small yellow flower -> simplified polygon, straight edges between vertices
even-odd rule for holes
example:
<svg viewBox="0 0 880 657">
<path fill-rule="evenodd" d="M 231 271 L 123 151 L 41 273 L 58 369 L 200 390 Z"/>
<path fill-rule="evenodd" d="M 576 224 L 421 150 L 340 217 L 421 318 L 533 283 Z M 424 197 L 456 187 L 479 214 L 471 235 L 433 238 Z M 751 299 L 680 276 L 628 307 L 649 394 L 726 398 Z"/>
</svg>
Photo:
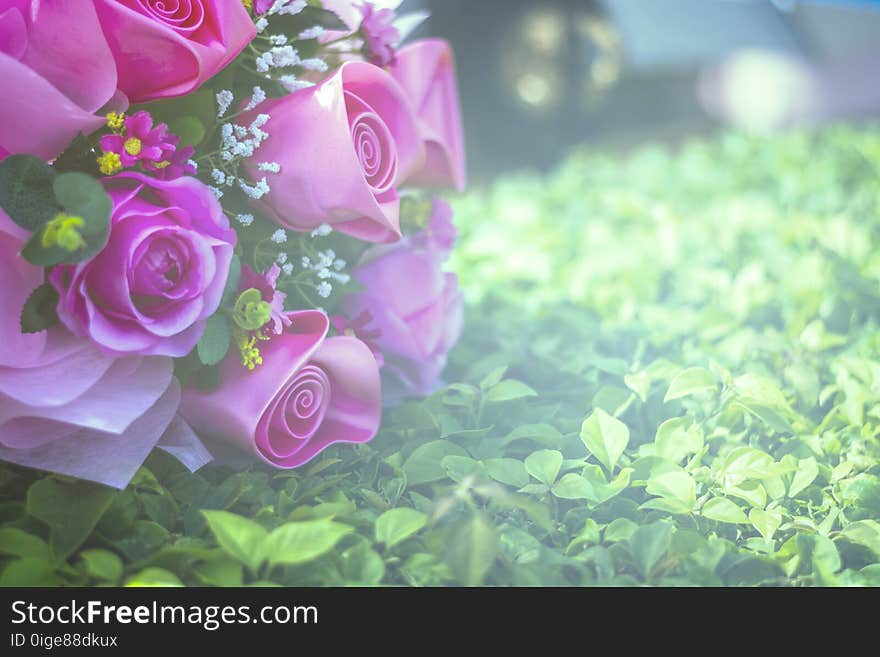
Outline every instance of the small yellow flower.
<svg viewBox="0 0 880 657">
<path fill-rule="evenodd" d="M 242 365 L 251 371 L 264 362 L 259 349 L 256 345 L 256 338 L 252 337 L 248 338 L 246 334 L 243 334 L 238 341 L 238 344 Z"/>
<path fill-rule="evenodd" d="M 59 247 L 71 253 L 87 245 L 78 229 L 86 224 L 81 217 L 69 215 L 62 212 L 58 214 L 45 225 L 40 242 L 44 248 Z"/>
<path fill-rule="evenodd" d="M 135 137 L 131 137 L 124 142 L 123 146 L 125 150 L 128 154 L 132 156 L 136 156 L 140 154 L 142 150 L 142 144 L 141 140 Z"/>
<path fill-rule="evenodd" d="M 111 112 L 106 115 L 108 127 L 115 132 L 123 129 L 124 125 L 125 114 L 121 112 L 119 113 Z"/>
<path fill-rule="evenodd" d="M 123 169 L 120 156 L 116 153 L 111 151 L 109 152 L 105 152 L 97 158 L 100 172 L 105 175 L 111 176 L 118 173 Z"/>
</svg>

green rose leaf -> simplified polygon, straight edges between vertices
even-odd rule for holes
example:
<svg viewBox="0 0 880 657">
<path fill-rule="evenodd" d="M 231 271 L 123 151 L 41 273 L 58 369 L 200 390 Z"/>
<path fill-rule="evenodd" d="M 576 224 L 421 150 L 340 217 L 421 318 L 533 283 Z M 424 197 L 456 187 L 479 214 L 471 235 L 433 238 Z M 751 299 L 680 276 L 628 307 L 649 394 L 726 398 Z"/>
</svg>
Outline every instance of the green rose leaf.
<svg viewBox="0 0 880 657">
<path fill-rule="evenodd" d="M 90 259 L 105 246 L 109 237 L 112 202 L 98 180 L 82 172 L 71 172 L 59 175 L 54 179 L 52 187 L 55 198 L 63 210 L 47 220 L 29 239 L 22 252 L 22 256 L 32 264 L 46 267 L 61 264 L 71 264 Z"/>
<path fill-rule="evenodd" d="M 233 255 L 230 264 L 226 282 L 221 302 L 221 307 L 231 307 L 235 300 L 239 290 L 242 268 L 241 260 L 238 255 Z"/>
<path fill-rule="evenodd" d="M 24 154 L 14 154 L 0 161 L 0 206 L 16 224 L 30 232 L 34 232 L 58 213 L 59 208 L 54 199 L 53 185 L 56 175 L 52 167 L 39 158 Z"/>
<path fill-rule="evenodd" d="M 182 147 L 187 145 L 196 146 L 202 142 L 205 136 L 206 132 L 205 126 L 197 116 L 188 115 L 174 118 L 168 123 L 170 132 L 180 137 L 179 145 Z"/>
<path fill-rule="evenodd" d="M 56 311 L 59 299 L 58 293 L 50 283 L 44 283 L 36 288 L 28 297 L 23 307 L 20 320 L 21 329 L 23 333 L 38 333 L 60 323 Z"/>
<path fill-rule="evenodd" d="M 197 353 L 200 361 L 207 366 L 217 365 L 225 358 L 231 343 L 231 334 L 226 316 L 218 313 L 208 319 L 203 333 L 197 344 Z"/>
</svg>

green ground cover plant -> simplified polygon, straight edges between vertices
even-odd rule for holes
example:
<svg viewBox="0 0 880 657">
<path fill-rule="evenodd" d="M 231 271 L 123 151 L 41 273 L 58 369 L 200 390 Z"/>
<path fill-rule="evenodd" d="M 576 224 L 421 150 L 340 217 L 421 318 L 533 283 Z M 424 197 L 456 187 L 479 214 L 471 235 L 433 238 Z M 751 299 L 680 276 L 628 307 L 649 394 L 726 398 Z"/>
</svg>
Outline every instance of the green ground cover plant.
<svg viewBox="0 0 880 657">
<path fill-rule="evenodd" d="M 725 135 L 671 149 L 649 147 L 624 157 L 577 151 L 552 173 L 512 175 L 457 201 L 460 242 L 454 265 L 469 296 L 465 335 L 452 355 L 445 390 L 387 411 L 380 435 L 370 445 L 335 447 L 299 471 L 279 472 L 256 466 L 240 473 L 216 467 L 192 474 L 158 451 L 123 492 L 0 465 L 0 585 L 793 585 L 880 585 L 880 129 L 840 127 L 771 137 Z"/>
</svg>

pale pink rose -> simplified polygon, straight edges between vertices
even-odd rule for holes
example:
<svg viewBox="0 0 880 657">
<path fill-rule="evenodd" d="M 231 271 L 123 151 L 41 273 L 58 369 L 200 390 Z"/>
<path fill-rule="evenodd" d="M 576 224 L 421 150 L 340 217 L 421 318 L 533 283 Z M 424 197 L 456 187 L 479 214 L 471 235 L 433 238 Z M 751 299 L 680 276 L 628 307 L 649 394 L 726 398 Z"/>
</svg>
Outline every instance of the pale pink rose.
<svg viewBox="0 0 880 657">
<path fill-rule="evenodd" d="M 118 71 L 118 87 L 133 103 L 188 94 L 217 73 L 237 56 L 256 35 L 255 25 L 240 0 L 93 0 Z M 82 0 L 76 4 L 87 4 Z"/>
<path fill-rule="evenodd" d="M 441 374 L 447 361 L 447 354 L 460 338 L 463 319 L 463 299 L 455 273 L 443 272 L 443 265 L 449 256 L 455 237 L 451 208 L 444 201 L 436 201 L 429 226 L 393 245 L 373 246 L 351 274 L 363 289 L 348 296 L 342 302 L 342 310 L 348 318 L 358 318 L 367 313 L 370 319 L 359 328 L 362 333 L 372 335 L 372 341 L 381 350 L 384 362 L 383 371 L 389 375 L 386 398 L 432 394 L 441 384 Z"/>
<path fill-rule="evenodd" d="M 53 268 L 50 280 L 60 294 L 58 313 L 61 320 L 75 334 L 88 337 L 109 354 L 137 354 L 183 357 L 196 346 L 208 319 L 218 308 L 226 282 L 237 236 L 217 199 L 205 185 L 195 178 L 185 176 L 171 181 L 158 180 L 136 172 L 126 172 L 103 181 L 112 203 L 110 236 L 107 245 L 92 260 Z"/>
<path fill-rule="evenodd" d="M 412 104 L 418 120 L 419 131 L 426 147 L 426 158 L 423 165 L 406 180 L 408 184 L 425 186 L 452 187 L 462 192 L 467 181 L 464 141 L 453 53 L 448 43 L 438 39 L 427 39 L 414 42 L 398 50 L 391 72 L 406 92 Z"/>
<path fill-rule="evenodd" d="M 106 120 L 94 114 L 113 98 L 117 82 L 116 68 L 92 3 L 88 0 L 3 0 L 0 4 L 0 77 L 7 91 L 0 106 L 0 158 L 17 153 L 27 153 L 50 159 L 58 155 L 79 132 L 90 133 L 102 126 Z"/>
<path fill-rule="evenodd" d="M 22 333 L 19 318 L 26 299 L 44 280 L 44 269 L 28 264 L 19 254 L 28 236 L 0 210 L 0 460 L 103 483 L 123 489 L 155 446 L 166 448 L 194 470 L 211 458 L 186 424 L 175 416 L 180 397 L 180 387 L 173 375 L 173 363 L 171 358 L 132 356 L 113 359 L 87 339 L 74 336 L 61 325 L 36 333 Z"/>
<path fill-rule="evenodd" d="M 252 371 L 242 366 L 237 352 L 229 354 L 221 365 L 219 388 L 205 392 L 192 387 L 184 391 L 181 413 L 202 437 L 217 439 L 257 456 L 265 462 L 280 468 L 292 468 L 304 464 L 333 443 L 363 443 L 373 438 L 378 430 L 381 417 L 381 390 L 378 366 L 369 348 L 354 337 L 336 337 L 325 339 L 329 326 L 329 319 L 320 311 L 309 310 L 287 313 L 290 324 L 281 334 L 259 343 L 264 362 Z"/>
<path fill-rule="evenodd" d="M 257 111 L 271 116 L 264 128 L 269 136 L 254 157 L 245 166 L 250 178 L 256 182 L 265 177 L 271 191 L 254 203 L 277 223 L 293 230 L 308 231 L 326 223 L 343 233 L 371 242 L 392 242 L 400 238 L 398 184 L 421 166 L 425 152 L 410 105 L 401 88 L 384 69 L 362 62 L 348 62 L 322 83 L 261 105 Z M 279 173 L 263 172 L 257 166 L 262 162 L 274 162 L 280 165 Z"/>
</svg>

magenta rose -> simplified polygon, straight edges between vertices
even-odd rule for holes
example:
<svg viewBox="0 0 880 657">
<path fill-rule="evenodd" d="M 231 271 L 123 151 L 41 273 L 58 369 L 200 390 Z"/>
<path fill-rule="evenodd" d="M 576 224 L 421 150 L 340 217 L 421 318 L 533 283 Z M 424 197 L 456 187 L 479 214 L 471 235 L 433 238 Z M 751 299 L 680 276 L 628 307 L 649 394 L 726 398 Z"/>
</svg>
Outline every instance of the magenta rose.
<svg viewBox="0 0 880 657">
<path fill-rule="evenodd" d="M 220 385 L 217 389 L 206 392 L 190 387 L 184 391 L 181 413 L 202 437 L 218 439 L 254 454 L 267 463 L 280 468 L 294 468 L 308 461 L 332 443 L 363 443 L 373 438 L 378 430 L 381 414 L 381 390 L 378 366 L 368 347 L 354 337 L 336 337 L 324 340 L 330 323 L 325 314 L 318 311 L 308 310 L 288 313 L 291 325 L 281 334 L 259 343 L 264 362 L 251 372 L 243 367 L 237 353 L 230 354 L 221 365 Z"/>
<path fill-rule="evenodd" d="M 134 356 L 115 358 L 106 355 L 87 339 L 76 337 L 61 326 L 37 333 L 22 334 L 19 319 L 25 299 L 44 279 L 44 269 L 30 265 L 19 254 L 28 236 L 0 210 L 0 460 L 100 482 L 120 488 L 125 487 L 155 445 L 164 446 L 196 469 L 210 457 L 183 421 L 175 419 L 180 393 L 170 358 Z"/>
<path fill-rule="evenodd" d="M 464 142 L 453 53 L 448 43 L 438 39 L 427 39 L 414 42 L 398 50 L 391 72 L 406 92 L 417 115 L 420 134 L 426 149 L 426 158 L 423 165 L 406 181 L 410 184 L 424 186 L 453 187 L 461 192 L 466 186 L 466 167 Z"/>
<path fill-rule="evenodd" d="M 254 37 L 256 33 L 253 22 L 240 0 L 94 0 L 96 9 L 118 71 L 118 87 L 132 103 L 178 96 L 190 93 L 232 61 Z"/>
<path fill-rule="evenodd" d="M 365 289 L 344 298 L 342 306 L 347 317 L 355 318 L 367 311 L 373 320 L 365 329 L 371 332 L 384 358 L 384 370 L 391 374 L 398 389 L 388 388 L 389 396 L 413 394 L 429 395 L 441 385 L 440 376 L 446 363 L 448 353 L 460 337 L 463 317 L 463 301 L 455 274 L 443 272 L 442 267 L 449 255 L 454 237 L 450 208 L 445 202 L 436 201 L 428 228 L 393 245 L 373 247 L 353 271 L 353 276 Z"/>
<path fill-rule="evenodd" d="M 218 201 L 207 187 L 194 178 L 183 177 L 170 181 L 157 180 L 132 171 L 105 180 L 105 187 L 113 202 L 110 237 L 107 246 L 90 261 L 54 268 L 50 280 L 60 294 L 58 316 L 75 335 L 86 336 L 110 354 L 185 356 L 195 346 L 203 331 L 207 318 L 217 310 L 227 278 L 236 236 Z"/>
<path fill-rule="evenodd" d="M 255 203 L 280 225 L 294 230 L 307 231 L 325 223 L 344 233 L 372 242 L 396 241 L 400 236 L 398 183 L 421 165 L 424 153 L 413 114 L 400 86 L 382 69 L 363 62 L 348 62 L 322 83 L 260 106 L 259 112 L 271 116 L 264 129 L 269 135 L 251 162 L 245 166 L 255 182 L 265 177 L 272 191 Z M 279 173 L 262 172 L 257 168 L 260 162 L 280 163 Z"/>
<path fill-rule="evenodd" d="M 103 36 L 92 2 L 81 0 L 4 0 L 0 5 L 0 76 L 7 91 L 0 106 L 0 158 L 13 153 L 29 153 L 48 159 L 57 156 L 79 132 L 90 133 L 103 125 L 106 120 L 93 114 L 110 101 L 116 89 L 116 69 L 107 43 Z"/>
</svg>

